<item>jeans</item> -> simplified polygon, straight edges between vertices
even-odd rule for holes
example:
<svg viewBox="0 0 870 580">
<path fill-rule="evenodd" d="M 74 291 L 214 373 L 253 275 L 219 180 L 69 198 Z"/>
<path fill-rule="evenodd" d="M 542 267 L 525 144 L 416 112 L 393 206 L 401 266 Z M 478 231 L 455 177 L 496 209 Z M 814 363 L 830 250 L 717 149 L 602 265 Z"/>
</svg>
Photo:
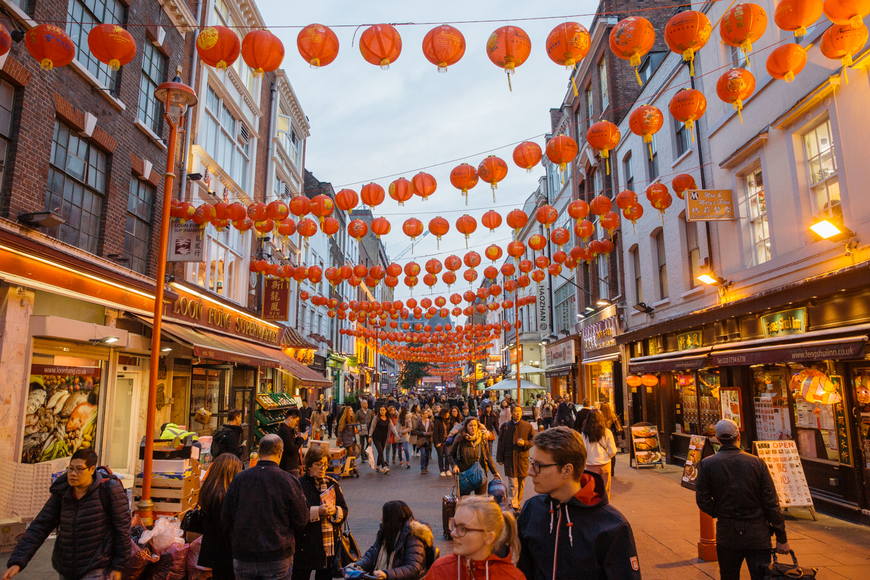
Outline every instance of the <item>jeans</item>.
<svg viewBox="0 0 870 580">
<path fill-rule="evenodd" d="M 418 447 L 420 454 L 420 465 L 421 471 L 428 470 L 428 468 L 430 457 L 431 447 L 427 445 Z"/>
<path fill-rule="evenodd" d="M 539 419 L 539 422 L 542 426 L 544 430 L 548 429 L 553 427 L 553 418 L 551 417 L 544 417 Z"/>
<path fill-rule="evenodd" d="M 367 458 L 366 449 L 368 445 L 368 438 L 367 434 L 360 433 L 358 436 L 359 437 L 360 453 L 361 460 L 365 461 Z"/>
<path fill-rule="evenodd" d="M 764 574 L 759 569 L 759 565 L 766 567 L 771 561 L 771 548 L 763 549 L 733 548 L 725 546 L 717 545 L 716 547 L 720 571 L 720 576 L 721 580 L 739 580 L 740 576 L 740 571 L 744 558 L 749 569 L 751 580 L 760 580 L 764 578 Z"/>
<path fill-rule="evenodd" d="M 293 557 L 283 560 L 267 562 L 245 562 L 234 559 L 233 564 L 237 580 L 290 580 L 292 571 Z"/>
<path fill-rule="evenodd" d="M 511 477 L 507 478 L 508 493 L 510 498 L 511 507 L 517 510 L 520 509 L 524 492 L 525 476 L 521 478 Z"/>
<path fill-rule="evenodd" d="M 406 461 L 410 462 L 410 444 L 407 442 L 394 443 L 394 445 L 398 450 L 398 457 L 400 462 L 403 461 L 403 453 Z"/>
<path fill-rule="evenodd" d="M 446 446 L 446 443 L 442 443 L 440 447 L 436 447 L 436 451 L 438 456 L 438 464 L 440 472 L 444 472 L 448 471 L 449 467 L 449 453 L 445 446 Z"/>
</svg>

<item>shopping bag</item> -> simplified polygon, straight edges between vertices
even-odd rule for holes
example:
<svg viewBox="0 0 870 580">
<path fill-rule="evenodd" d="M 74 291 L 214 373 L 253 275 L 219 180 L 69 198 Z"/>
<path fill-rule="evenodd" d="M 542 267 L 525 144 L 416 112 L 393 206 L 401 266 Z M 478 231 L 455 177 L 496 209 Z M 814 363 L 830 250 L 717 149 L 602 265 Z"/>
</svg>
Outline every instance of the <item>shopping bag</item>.
<svg viewBox="0 0 870 580">
<path fill-rule="evenodd" d="M 369 465 L 371 469 L 375 469 L 375 456 L 374 451 L 371 445 L 366 448 L 367 460 Z"/>
<path fill-rule="evenodd" d="M 354 538 L 346 521 L 335 545 L 335 568 L 333 571 L 333 578 L 339 578 L 343 576 L 343 569 L 352 564 L 360 558 L 361 554 L 358 546 Z"/>
<path fill-rule="evenodd" d="M 793 564 L 781 563 L 777 562 L 777 554 L 775 550 L 772 550 L 773 556 L 773 561 L 767 566 L 758 565 L 762 572 L 762 578 L 772 580 L 805 579 L 815 579 L 818 570 L 815 568 L 806 569 L 799 566 L 794 551 L 790 549 L 790 553 Z"/>
</svg>

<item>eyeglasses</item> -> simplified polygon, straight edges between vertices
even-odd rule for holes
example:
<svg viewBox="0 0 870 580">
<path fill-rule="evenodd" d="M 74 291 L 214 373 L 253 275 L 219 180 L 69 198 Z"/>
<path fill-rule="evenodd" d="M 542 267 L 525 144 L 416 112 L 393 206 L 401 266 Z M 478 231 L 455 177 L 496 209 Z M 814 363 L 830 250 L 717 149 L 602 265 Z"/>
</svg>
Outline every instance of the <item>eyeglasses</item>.
<svg viewBox="0 0 870 580">
<path fill-rule="evenodd" d="M 89 467 L 74 467 L 70 466 L 66 468 L 67 473 L 72 474 L 78 475 L 90 469 Z"/>
<path fill-rule="evenodd" d="M 558 463 L 542 464 L 534 462 L 533 460 L 529 460 L 529 473 L 535 475 L 539 474 L 542 469 L 554 466 L 558 466 Z"/>
<path fill-rule="evenodd" d="M 325 461 L 319 461 L 311 464 L 310 470 L 311 469 L 318 468 L 327 469 L 329 464 Z"/>
<path fill-rule="evenodd" d="M 480 532 L 484 532 L 487 530 L 475 528 L 470 528 L 462 524 L 456 524 L 453 518 L 448 519 L 448 527 L 451 534 L 458 538 L 464 537 L 468 531 L 473 531 Z"/>
</svg>

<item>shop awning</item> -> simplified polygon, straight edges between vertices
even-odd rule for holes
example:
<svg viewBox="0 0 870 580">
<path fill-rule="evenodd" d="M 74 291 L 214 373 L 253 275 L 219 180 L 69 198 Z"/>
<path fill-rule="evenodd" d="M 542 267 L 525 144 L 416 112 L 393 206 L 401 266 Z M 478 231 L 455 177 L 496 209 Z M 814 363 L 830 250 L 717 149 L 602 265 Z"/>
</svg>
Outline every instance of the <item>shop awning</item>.
<svg viewBox="0 0 870 580">
<path fill-rule="evenodd" d="M 759 364 L 792 363 L 799 363 L 829 359 L 838 360 L 858 359 L 864 357 L 865 347 L 868 336 L 864 335 L 823 340 L 805 341 L 797 341 L 790 343 L 766 346 L 757 345 L 744 348 L 733 348 L 735 343 L 714 346 L 710 356 L 712 366 L 733 366 Z"/>
<path fill-rule="evenodd" d="M 705 366 L 711 347 L 707 347 L 699 349 L 693 349 L 669 353 L 661 355 L 654 355 L 643 357 L 636 357 L 629 360 L 629 372 L 634 373 L 659 372 L 664 372 L 680 370 L 692 370 L 702 368 Z"/>
<path fill-rule="evenodd" d="M 515 391 L 517 388 L 517 384 L 515 379 L 506 379 L 483 390 L 488 391 Z M 526 380 L 521 380 L 521 390 L 545 390 L 545 387 Z"/>
<path fill-rule="evenodd" d="M 286 327 L 281 342 L 281 346 L 285 348 L 304 349 L 309 349 L 313 350 L 317 348 L 317 346 L 310 342 L 295 329 L 291 327 Z"/>
<path fill-rule="evenodd" d="M 619 353 L 613 353 L 589 358 L 582 359 L 581 364 L 591 364 L 610 361 L 614 361 L 619 359 L 620 355 Z"/>
<path fill-rule="evenodd" d="M 266 347 L 258 347 L 268 351 L 277 361 L 281 369 L 296 377 L 300 380 L 300 386 L 307 388 L 328 388 L 332 386 L 332 382 L 320 374 L 306 366 L 292 357 L 279 350 Z"/>
<path fill-rule="evenodd" d="M 194 356 L 210 359 L 247 365 L 273 368 L 278 367 L 279 363 L 275 358 L 258 346 L 241 340 L 163 320 L 161 330 L 193 348 Z M 139 318 L 150 325 L 153 319 L 140 317 Z"/>
<path fill-rule="evenodd" d="M 556 377 L 565 377 L 570 376 L 576 367 L 576 364 L 569 364 L 545 370 L 545 375 L 547 378 Z"/>
</svg>

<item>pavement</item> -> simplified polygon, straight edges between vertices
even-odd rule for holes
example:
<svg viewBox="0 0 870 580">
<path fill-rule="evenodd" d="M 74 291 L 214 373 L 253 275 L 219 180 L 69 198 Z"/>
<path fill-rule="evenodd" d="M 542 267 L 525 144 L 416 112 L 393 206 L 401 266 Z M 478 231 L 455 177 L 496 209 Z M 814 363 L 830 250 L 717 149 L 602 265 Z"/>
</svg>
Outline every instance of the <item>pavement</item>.
<svg viewBox="0 0 870 580">
<path fill-rule="evenodd" d="M 675 466 L 638 470 L 628 466 L 628 455 L 620 454 L 613 483 L 611 502 L 624 514 L 632 526 L 638 549 L 642 575 L 645 580 L 719 579 L 718 566 L 715 562 L 704 562 L 698 559 L 699 514 L 692 492 L 679 486 L 681 469 Z M 432 525 L 436 543 L 442 554 L 452 553 L 452 543 L 444 540 L 441 519 L 441 499 L 452 491 L 453 477 L 439 477 L 436 463 L 427 474 L 420 474 L 419 459 L 414 458 L 411 469 L 400 468 L 396 463 L 387 475 L 376 473 L 363 463 L 360 478 L 342 480 L 341 487 L 350 508 L 349 526 L 361 550 L 365 551 L 375 540 L 381 516 L 381 506 L 389 500 L 403 500 L 410 506 L 416 518 Z M 788 539 L 802 566 L 819 568 L 818 578 L 825 580 L 870 580 L 870 529 L 818 513 L 814 522 L 807 510 L 795 509 L 786 514 Z M 58 577 L 49 564 L 53 542 L 50 538 L 16 580 L 44 580 Z M 535 494 L 529 478 L 525 497 Z M 740 579 L 749 579 L 745 565 Z"/>
</svg>

